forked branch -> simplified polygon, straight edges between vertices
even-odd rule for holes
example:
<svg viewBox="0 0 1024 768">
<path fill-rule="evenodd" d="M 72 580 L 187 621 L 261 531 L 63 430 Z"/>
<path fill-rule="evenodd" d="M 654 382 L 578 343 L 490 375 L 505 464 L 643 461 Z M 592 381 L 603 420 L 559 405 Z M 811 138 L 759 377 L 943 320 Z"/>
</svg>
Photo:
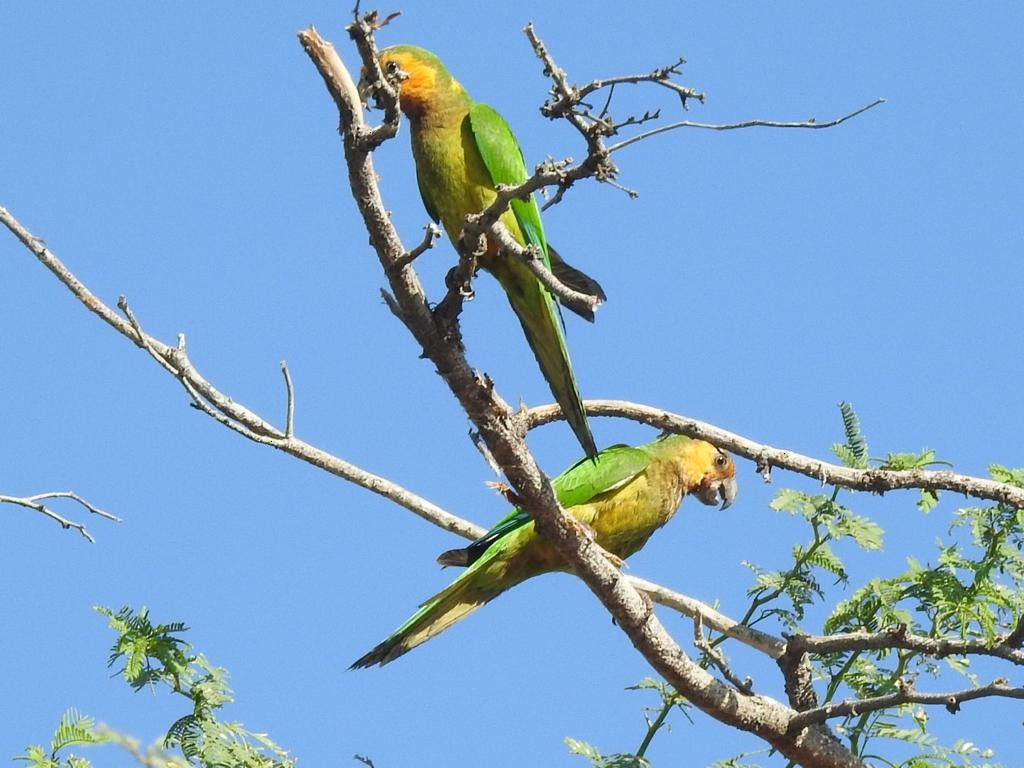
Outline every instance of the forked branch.
<svg viewBox="0 0 1024 768">
<path fill-rule="evenodd" d="M 54 499 L 69 499 L 82 507 L 89 513 L 114 522 L 121 522 L 120 518 L 97 507 L 76 493 L 69 491 L 51 491 L 24 497 L 19 497 L 0 494 L 0 504 L 7 504 L 24 507 L 40 513 L 59 524 L 66 530 L 72 529 L 78 531 L 89 543 L 95 543 L 95 539 L 87 529 L 84 523 L 78 522 L 59 514 L 43 502 Z"/>
</svg>

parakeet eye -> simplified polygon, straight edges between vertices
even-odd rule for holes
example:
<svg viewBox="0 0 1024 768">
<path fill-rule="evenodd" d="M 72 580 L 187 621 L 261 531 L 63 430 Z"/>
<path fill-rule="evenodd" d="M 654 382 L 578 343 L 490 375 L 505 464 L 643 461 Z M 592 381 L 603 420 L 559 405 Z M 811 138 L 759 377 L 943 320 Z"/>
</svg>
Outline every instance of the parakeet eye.
<svg viewBox="0 0 1024 768">
<path fill-rule="evenodd" d="M 386 72 L 389 74 L 396 74 L 399 70 L 399 63 L 393 59 L 386 62 L 385 65 Z"/>
<path fill-rule="evenodd" d="M 715 466 L 719 469 L 723 469 L 727 467 L 728 463 L 728 457 L 723 453 L 720 450 L 715 459 Z"/>
</svg>

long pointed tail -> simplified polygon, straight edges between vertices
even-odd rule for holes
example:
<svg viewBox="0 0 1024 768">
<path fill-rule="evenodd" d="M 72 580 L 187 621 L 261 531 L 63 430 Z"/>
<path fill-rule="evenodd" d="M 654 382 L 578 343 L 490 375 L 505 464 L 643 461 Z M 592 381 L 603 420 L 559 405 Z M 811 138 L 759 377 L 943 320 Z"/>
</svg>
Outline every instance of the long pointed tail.
<svg viewBox="0 0 1024 768">
<path fill-rule="evenodd" d="M 386 639 L 352 664 L 351 669 L 386 664 L 426 641 L 479 608 L 501 593 L 506 588 L 483 587 L 478 584 L 477 569 L 465 572 L 438 594 L 426 601 L 414 615 Z"/>
<path fill-rule="evenodd" d="M 523 265 L 511 269 L 508 274 L 498 276 L 519 319 L 525 335 L 551 391 L 588 458 L 594 458 L 599 452 L 589 426 L 570 360 L 558 307 L 552 296 Z"/>
<path fill-rule="evenodd" d="M 599 304 L 606 301 L 607 297 L 602 287 L 596 280 L 580 270 L 564 261 L 560 255 L 549 243 L 548 248 L 551 271 L 563 284 L 574 290 L 597 297 Z M 564 308 L 568 309 L 592 324 L 595 320 L 595 311 L 584 311 L 577 307 L 566 304 L 561 304 Z"/>
</svg>

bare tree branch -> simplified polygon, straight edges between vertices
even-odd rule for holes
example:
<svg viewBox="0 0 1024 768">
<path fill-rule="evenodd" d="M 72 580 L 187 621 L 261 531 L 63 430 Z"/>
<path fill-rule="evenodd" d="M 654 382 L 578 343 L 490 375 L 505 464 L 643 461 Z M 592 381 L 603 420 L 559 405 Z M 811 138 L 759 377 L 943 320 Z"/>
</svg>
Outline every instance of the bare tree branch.
<svg viewBox="0 0 1024 768">
<path fill-rule="evenodd" d="M 397 260 L 395 267 L 398 268 L 407 264 L 411 264 L 417 258 L 425 252 L 433 248 L 437 239 L 441 236 L 441 231 L 439 227 L 430 221 L 424 228 L 425 233 L 424 238 L 420 243 Z"/>
<path fill-rule="evenodd" d="M 694 99 L 703 103 L 705 94 L 694 89 L 676 83 L 671 80 L 671 76 L 681 74 L 681 66 L 687 62 L 681 56 L 677 61 L 670 65 L 656 69 L 652 72 L 640 75 L 617 76 L 595 80 L 575 90 L 578 100 L 585 99 L 592 93 L 605 88 L 612 88 L 621 84 L 636 84 L 651 83 L 668 89 L 680 97 L 685 108 L 687 100 Z M 557 105 L 553 105 L 553 109 L 557 109 Z"/>
<path fill-rule="evenodd" d="M 845 700 L 839 703 L 826 705 L 797 714 L 791 719 L 791 726 L 795 731 L 813 724 L 822 723 L 829 719 L 861 714 L 913 703 L 928 705 L 943 705 L 952 715 L 959 711 L 961 703 L 987 697 L 998 697 L 1024 699 L 1024 688 L 1010 686 L 1005 679 L 999 678 L 988 685 L 950 692 L 925 693 L 916 691 L 910 682 L 903 681 L 898 690 L 892 693 L 858 700 Z"/>
<path fill-rule="evenodd" d="M 470 236 L 484 234 L 494 241 L 500 253 L 521 260 L 547 289 L 564 305 L 577 311 L 592 316 L 601 303 L 600 297 L 573 290 L 560 281 L 545 265 L 536 246 L 523 246 L 518 243 L 504 225 L 498 220 L 484 226 L 485 214 L 475 214 L 467 217 L 463 233 Z"/>
<path fill-rule="evenodd" d="M 533 175 L 519 185 L 498 185 L 496 199 L 481 212 L 467 216 L 457 242 L 476 243 L 468 249 L 470 254 L 482 252 L 481 235 L 493 239 L 502 254 L 522 260 L 545 287 L 564 304 L 577 311 L 592 315 L 601 302 L 598 297 L 575 291 L 562 283 L 540 260 L 535 251 L 520 245 L 498 221 L 515 199 L 526 199 L 529 195 L 552 186 L 556 188 L 554 195 L 543 205 L 544 209 L 558 203 L 566 192 L 576 181 L 591 177 L 619 189 L 635 199 L 639 193 L 615 180 L 618 169 L 610 159 L 611 152 L 659 133 L 681 127 L 704 127 L 722 130 L 758 126 L 823 128 L 835 126 L 885 101 L 881 99 L 857 111 L 825 123 L 791 123 L 755 120 L 729 125 L 718 125 L 684 122 L 656 128 L 609 147 L 604 145 L 604 137 L 616 134 L 621 127 L 643 123 L 658 116 L 652 112 L 614 125 L 606 116 L 608 105 L 596 116 L 589 112 L 581 113 L 576 110 L 586 97 L 599 90 L 626 83 L 653 83 L 671 90 L 682 98 L 684 109 L 687 98 L 695 98 L 703 102 L 704 94 L 671 81 L 670 76 L 678 73 L 683 59 L 644 75 L 624 76 L 595 80 L 581 87 L 572 86 L 536 33 L 531 23 L 523 29 L 554 83 L 551 90 L 553 101 L 546 102 L 541 111 L 548 117 L 566 119 L 581 133 L 587 144 L 587 156 L 580 164 L 572 165 L 571 159 L 546 161 L 537 166 Z M 461 299 L 470 291 L 469 286 L 476 264 L 463 258 L 441 307 L 443 316 L 450 319 L 461 311 Z M 398 258 L 391 268 L 403 265 L 412 259 Z M 371 43 L 360 49 L 361 54 L 373 50 Z M 387 101 L 384 108 L 391 110 L 396 102 Z M 370 65 L 364 60 L 364 67 L 370 72 L 376 64 Z"/>
<path fill-rule="evenodd" d="M 1012 644 L 1012 634 L 995 643 L 955 638 L 936 638 L 908 633 L 906 625 L 900 625 L 892 629 L 879 632 L 861 632 L 843 633 L 825 636 L 795 635 L 786 639 L 788 649 L 820 655 L 857 651 L 891 649 L 899 648 L 918 652 L 938 658 L 950 656 L 984 655 L 1001 658 L 1018 665 L 1024 665 L 1024 652 Z"/>
<path fill-rule="evenodd" d="M 782 639 L 748 626 L 739 623 L 721 613 L 707 604 L 693 598 L 668 589 L 662 586 L 635 576 L 626 576 L 634 587 L 648 596 L 655 602 L 678 611 L 686 616 L 699 621 L 705 625 L 776 659 L 786 652 L 786 642 Z"/>
<path fill-rule="evenodd" d="M 144 332 L 125 300 L 121 300 L 127 319 L 121 317 L 94 294 L 47 248 L 41 239 L 33 235 L 4 208 L 0 208 L 0 220 L 70 291 L 84 305 L 122 335 L 144 350 L 181 383 L 196 407 L 230 428 L 254 441 L 271 446 L 384 497 L 440 527 L 468 538 L 477 538 L 486 530 L 461 519 L 390 480 L 366 471 L 278 429 L 215 387 L 201 375 L 188 358 L 183 334 L 179 336 L 177 345 L 173 347 Z"/>
<path fill-rule="evenodd" d="M 941 490 L 957 492 L 973 498 L 989 500 L 1024 509 L 1024 489 L 996 481 L 955 473 L 951 471 L 856 469 L 840 466 L 791 451 L 762 444 L 710 424 L 649 406 L 619 400 L 586 400 L 583 405 L 591 416 L 614 416 L 632 419 L 659 428 L 705 440 L 755 462 L 758 471 L 769 482 L 771 467 L 780 467 L 817 480 L 821 483 L 880 494 L 891 490 L 904 489 Z M 517 416 L 525 430 L 562 418 L 558 405 L 547 405 L 521 411 Z"/>
<path fill-rule="evenodd" d="M 22 497 L 0 495 L 0 504 L 9 504 L 28 508 L 38 512 L 53 520 L 66 530 L 72 529 L 77 530 L 89 543 L 95 543 L 95 539 L 86 528 L 85 524 L 71 520 L 57 513 L 41 502 L 51 499 L 69 499 L 84 507 L 86 511 L 92 514 L 114 522 L 122 522 L 120 518 L 95 506 L 74 492 L 68 491 L 53 491 Z"/>
<path fill-rule="evenodd" d="M 625 191 L 632 198 L 639 194 L 617 182 L 618 169 L 611 157 L 614 152 L 661 133 L 687 127 L 722 131 L 758 127 L 819 129 L 835 127 L 885 102 L 880 98 L 863 107 L 840 117 L 824 122 L 812 119 L 798 122 L 751 120 L 728 124 L 721 124 L 681 121 L 648 130 L 609 146 L 605 145 L 605 138 L 616 135 L 622 127 L 641 124 L 658 117 L 659 113 L 646 112 L 641 118 L 631 117 L 617 124 L 608 115 L 611 93 L 602 111 L 595 115 L 589 110 L 579 111 L 584 99 L 599 90 L 626 83 L 653 83 L 671 90 L 680 96 L 684 110 L 688 99 L 704 100 L 705 94 L 673 82 L 669 77 L 679 74 L 683 59 L 645 75 L 624 76 L 594 80 L 582 86 L 571 85 L 566 72 L 560 68 L 530 22 L 523 30 L 544 67 L 544 75 L 552 79 L 551 98 L 540 108 L 545 117 L 566 119 L 581 135 L 587 144 L 587 158 L 574 167 L 569 161 L 539 165 L 535 176 L 517 187 L 513 196 L 519 196 L 527 189 L 535 190 L 540 187 L 556 186 L 556 192 L 544 209 L 559 202 L 567 190 L 579 179 L 591 177 Z M 557 171 L 557 179 L 550 178 Z"/>
<path fill-rule="evenodd" d="M 814 679 L 814 670 L 811 663 L 809 654 L 789 643 L 784 654 L 776 660 L 783 675 L 786 694 L 791 706 L 798 711 L 806 711 L 818 707 L 818 697 L 813 685 Z"/>
<path fill-rule="evenodd" d="M 725 656 L 719 648 L 712 645 L 705 636 L 703 630 L 703 624 L 699 615 L 693 621 L 694 639 L 694 644 L 702 653 L 704 658 L 717 669 L 727 681 L 737 688 L 740 692 L 748 695 L 752 693 L 753 682 L 751 678 L 740 679 L 732 670 Z"/>
<path fill-rule="evenodd" d="M 480 536 L 485 530 L 456 517 L 397 485 L 359 469 L 273 427 L 207 382 L 188 360 L 183 334 L 173 348 L 145 333 L 125 299 L 119 302 L 128 320 L 120 318 L 85 287 L 38 239 L 30 234 L 5 210 L 0 208 L 0 219 L 87 307 L 156 359 L 165 369 L 180 380 L 198 408 L 252 440 L 275 447 L 388 498 L 437 525 L 471 539 Z M 615 401 L 587 401 L 588 410 L 595 415 L 617 415 L 707 439 L 755 461 L 800 471 L 803 465 L 822 466 L 817 460 L 757 444 L 712 426 L 646 406 Z M 699 601 L 636 577 L 620 575 L 620 583 L 629 583 L 652 598 L 776 659 L 788 649 L 783 640 L 735 622 Z M 911 636 L 902 644 L 891 642 L 889 647 L 902 647 L 940 655 L 973 653 L 997 656 L 1017 663 L 1022 652 L 1004 646 L 988 649 L 979 644 L 958 644 L 954 641 L 930 641 L 932 645 L 922 646 Z M 833 652 L 839 648 L 880 647 L 881 640 L 849 636 L 801 639 L 809 651 L 817 653 Z M 557 406 L 544 406 L 513 417 L 521 420 L 523 430 L 560 418 Z M 834 482 L 828 471 L 857 472 L 826 464 L 825 481 Z M 81 530 L 77 525 L 50 514 L 62 524 Z M 821 469 L 803 472 L 820 480 Z"/>
<path fill-rule="evenodd" d="M 818 122 L 813 119 L 803 121 L 793 122 L 762 120 L 758 119 L 726 124 L 718 124 L 689 121 L 681 121 L 648 130 L 617 143 L 607 149 L 609 154 L 613 153 L 633 144 L 659 134 L 683 128 L 694 128 L 719 131 L 742 129 L 753 127 L 818 129 L 834 127 L 867 111 L 885 102 L 885 98 L 878 98 L 872 102 L 850 113 L 826 122 Z"/>
</svg>

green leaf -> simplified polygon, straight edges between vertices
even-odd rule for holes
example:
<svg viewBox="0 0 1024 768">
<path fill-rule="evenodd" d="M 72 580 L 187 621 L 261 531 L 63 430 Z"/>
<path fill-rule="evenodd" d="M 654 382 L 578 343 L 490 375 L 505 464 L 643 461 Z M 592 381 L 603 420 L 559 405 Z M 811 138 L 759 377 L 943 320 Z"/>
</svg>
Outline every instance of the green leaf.
<svg viewBox="0 0 1024 768">
<path fill-rule="evenodd" d="M 800 514 L 805 515 L 814 510 L 815 506 L 811 498 L 808 494 L 792 489 L 781 489 L 769 504 L 770 508 L 776 511 L 786 512 L 792 514 Z"/>
<path fill-rule="evenodd" d="M 926 513 L 932 510 L 938 504 L 939 500 L 938 493 L 931 490 L 920 490 L 920 497 L 916 505 L 919 511 Z"/>
<path fill-rule="evenodd" d="M 42 746 L 36 745 L 28 745 L 24 755 L 13 758 L 16 761 L 26 762 L 34 768 L 60 768 L 59 761 L 52 759 Z"/>
<path fill-rule="evenodd" d="M 1012 469 L 1006 467 L 998 464 L 991 464 L 988 468 L 990 474 L 993 480 L 1024 488 L 1024 468 Z"/>
<path fill-rule="evenodd" d="M 842 562 L 840 558 L 834 554 L 827 544 L 822 544 L 806 557 L 805 562 L 809 565 L 817 567 L 828 572 L 835 576 L 841 581 L 845 582 L 848 578 Z"/>
<path fill-rule="evenodd" d="M 90 717 L 81 714 L 76 710 L 72 708 L 66 711 L 62 717 L 51 741 L 51 755 L 55 757 L 59 751 L 71 745 L 78 744 L 97 744 L 106 741 L 103 737 L 97 735 L 93 732 L 94 720 Z"/>
<path fill-rule="evenodd" d="M 862 549 L 869 551 L 882 550 L 884 530 L 878 524 L 866 517 L 853 514 L 844 509 L 843 514 L 833 521 L 826 524 L 828 532 L 835 538 L 850 537 Z"/>
<path fill-rule="evenodd" d="M 583 756 L 595 763 L 601 759 L 602 755 L 595 747 L 586 742 L 574 739 L 570 737 L 566 737 L 564 741 L 569 749 L 570 753 Z"/>
<path fill-rule="evenodd" d="M 867 468 L 869 455 L 868 446 L 866 439 L 861 431 L 859 420 L 851 404 L 842 400 L 838 405 L 841 413 L 846 442 L 834 444 L 832 450 L 842 463 L 848 467 L 862 469 Z"/>
<path fill-rule="evenodd" d="M 926 449 L 918 453 L 888 453 L 884 459 L 879 460 L 879 468 L 893 471 L 927 469 L 936 466 L 952 467 L 952 462 L 937 459 L 934 450 Z"/>
</svg>

